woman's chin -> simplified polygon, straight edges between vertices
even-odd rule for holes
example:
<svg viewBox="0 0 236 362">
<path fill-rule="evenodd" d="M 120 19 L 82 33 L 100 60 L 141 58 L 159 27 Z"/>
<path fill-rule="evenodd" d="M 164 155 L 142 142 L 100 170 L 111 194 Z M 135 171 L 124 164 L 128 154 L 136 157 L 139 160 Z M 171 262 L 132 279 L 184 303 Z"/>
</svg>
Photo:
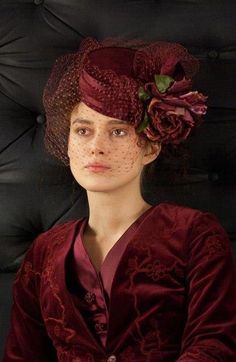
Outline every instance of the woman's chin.
<svg viewBox="0 0 236 362">
<path fill-rule="evenodd" d="M 82 182 L 81 180 L 77 180 L 77 181 L 86 191 L 91 192 L 102 192 L 106 193 L 114 191 L 117 187 L 118 186 L 112 185 L 109 181 L 109 184 L 105 184 L 107 183 L 101 181 L 99 182 Z"/>
</svg>

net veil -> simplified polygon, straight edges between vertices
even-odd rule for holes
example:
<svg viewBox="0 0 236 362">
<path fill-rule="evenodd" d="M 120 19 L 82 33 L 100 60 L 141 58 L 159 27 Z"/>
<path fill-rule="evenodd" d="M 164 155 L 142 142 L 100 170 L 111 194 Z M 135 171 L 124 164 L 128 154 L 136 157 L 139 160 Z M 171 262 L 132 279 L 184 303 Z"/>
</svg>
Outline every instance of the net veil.
<svg viewBox="0 0 236 362">
<path fill-rule="evenodd" d="M 62 161 L 64 164 L 68 165 L 67 147 L 71 113 L 76 105 L 81 101 L 91 108 L 105 115 L 130 122 L 144 136 L 151 141 L 158 141 L 164 145 L 169 143 L 178 144 L 187 138 L 193 128 L 201 123 L 201 117 L 206 111 L 205 101 L 206 97 L 196 91 L 191 91 L 192 78 L 198 69 L 198 60 L 191 55 L 183 46 L 174 43 L 158 42 L 147 44 L 139 44 L 131 41 L 114 45 L 114 41 L 108 40 L 101 42 L 91 38 L 87 38 L 81 42 L 79 49 L 74 53 L 63 55 L 56 60 L 45 88 L 43 96 L 43 102 L 46 114 L 46 121 L 45 144 L 48 151 Z"/>
</svg>

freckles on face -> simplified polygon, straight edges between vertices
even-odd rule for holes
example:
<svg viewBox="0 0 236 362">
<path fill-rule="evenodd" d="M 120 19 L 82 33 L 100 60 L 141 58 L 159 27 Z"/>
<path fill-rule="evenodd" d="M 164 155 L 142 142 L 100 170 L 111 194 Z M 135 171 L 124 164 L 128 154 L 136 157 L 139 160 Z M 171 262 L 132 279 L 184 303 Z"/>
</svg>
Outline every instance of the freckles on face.
<svg viewBox="0 0 236 362">
<path fill-rule="evenodd" d="M 105 116 L 93 110 L 82 103 L 73 111 L 71 118 L 71 125 L 69 138 L 68 153 L 71 163 L 76 163 L 78 168 L 84 168 L 88 163 L 95 162 L 101 163 L 111 167 L 107 170 L 106 174 L 114 175 L 127 173 L 137 166 L 141 167 L 141 160 L 143 153 L 143 148 L 138 144 L 139 139 L 135 131 L 134 127 L 123 121 L 115 120 L 113 118 Z"/>
<path fill-rule="evenodd" d="M 137 144 L 137 138 L 134 134 L 134 136 L 129 138 L 128 142 L 124 142 L 119 145 L 119 147 L 114 146 L 113 152 L 111 156 L 111 162 L 116 168 L 117 172 L 124 173 L 126 173 L 130 171 L 134 166 L 138 160 L 140 155 L 140 149 Z"/>
</svg>

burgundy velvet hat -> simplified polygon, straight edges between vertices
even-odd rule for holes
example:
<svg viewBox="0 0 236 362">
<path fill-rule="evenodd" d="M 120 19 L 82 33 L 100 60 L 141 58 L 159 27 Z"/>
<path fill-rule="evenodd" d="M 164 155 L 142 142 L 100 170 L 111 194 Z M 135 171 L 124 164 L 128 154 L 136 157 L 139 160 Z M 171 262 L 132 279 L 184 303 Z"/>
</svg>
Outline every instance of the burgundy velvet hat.
<svg viewBox="0 0 236 362">
<path fill-rule="evenodd" d="M 193 128 L 201 123 L 201 116 L 206 113 L 207 108 L 205 104 L 207 97 L 196 91 L 192 91 L 192 79 L 198 68 L 198 60 L 188 53 L 187 49 L 177 43 L 157 42 L 133 47 L 131 43 L 127 46 L 117 46 L 105 41 L 100 43 L 94 39 L 87 37 L 81 44 L 77 52 L 60 57 L 55 64 L 44 91 L 43 99 L 47 120 L 46 124 L 45 143 L 48 150 L 68 165 L 67 147 L 71 113 L 75 106 L 81 101 L 94 110 L 102 114 L 118 119 L 126 120 L 136 128 L 136 132 L 152 141 L 159 141 L 162 145 L 173 144 L 179 144 L 187 138 Z"/>
</svg>

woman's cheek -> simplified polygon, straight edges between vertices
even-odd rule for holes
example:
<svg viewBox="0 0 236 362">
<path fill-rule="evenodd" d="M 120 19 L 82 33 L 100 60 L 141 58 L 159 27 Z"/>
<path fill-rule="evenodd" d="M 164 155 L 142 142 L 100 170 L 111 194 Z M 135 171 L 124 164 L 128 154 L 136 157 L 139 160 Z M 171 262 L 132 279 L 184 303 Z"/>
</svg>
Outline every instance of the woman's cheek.
<svg viewBox="0 0 236 362">
<path fill-rule="evenodd" d="M 136 164 L 138 160 L 139 156 L 139 151 L 137 151 L 133 149 L 129 148 L 126 153 L 123 155 L 121 165 L 121 169 L 122 169 L 126 172 L 128 172 L 135 167 Z"/>
<path fill-rule="evenodd" d="M 129 160 L 133 165 L 136 162 L 140 155 L 141 151 L 141 149 L 136 147 L 138 146 L 134 142 L 133 146 L 129 147 L 129 149 L 127 151 L 127 155 L 129 155 Z"/>
<path fill-rule="evenodd" d="M 88 151 L 86 145 L 86 143 L 84 142 L 79 141 L 76 139 L 75 138 L 72 142 L 72 148 L 71 146 L 72 151 L 70 152 L 73 152 L 75 156 L 80 158 L 87 154 L 88 156 Z"/>
</svg>

